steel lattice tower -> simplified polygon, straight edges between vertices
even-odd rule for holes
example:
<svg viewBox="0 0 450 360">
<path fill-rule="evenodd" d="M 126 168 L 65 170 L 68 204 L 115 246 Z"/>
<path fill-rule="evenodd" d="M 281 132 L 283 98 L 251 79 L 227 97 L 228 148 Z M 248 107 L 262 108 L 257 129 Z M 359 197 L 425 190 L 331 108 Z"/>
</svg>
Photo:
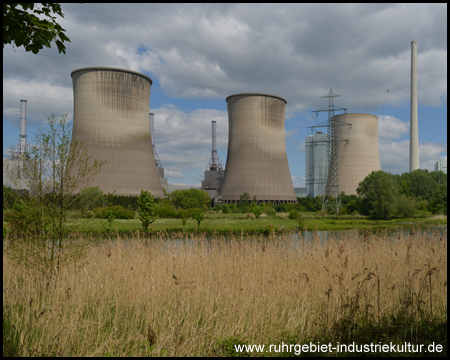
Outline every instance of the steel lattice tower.
<svg viewBox="0 0 450 360">
<path fill-rule="evenodd" d="M 347 109 L 334 105 L 334 97 L 341 97 L 333 92 L 331 87 L 329 93 L 321 98 L 328 98 L 328 105 L 318 110 L 314 111 L 315 113 L 328 111 L 328 119 L 326 124 L 320 124 L 311 127 L 311 129 L 317 127 L 327 127 L 327 147 L 326 158 L 327 156 L 326 165 L 326 185 L 322 203 L 322 210 L 327 209 L 335 209 L 337 215 L 342 204 L 341 203 L 339 189 L 338 171 L 337 162 L 337 141 L 340 141 L 337 137 L 331 121 L 334 115 L 335 111 L 344 111 L 346 114 Z M 344 125 L 346 124 L 333 124 L 336 126 Z M 330 198 L 334 198 L 334 201 L 330 201 Z"/>
</svg>

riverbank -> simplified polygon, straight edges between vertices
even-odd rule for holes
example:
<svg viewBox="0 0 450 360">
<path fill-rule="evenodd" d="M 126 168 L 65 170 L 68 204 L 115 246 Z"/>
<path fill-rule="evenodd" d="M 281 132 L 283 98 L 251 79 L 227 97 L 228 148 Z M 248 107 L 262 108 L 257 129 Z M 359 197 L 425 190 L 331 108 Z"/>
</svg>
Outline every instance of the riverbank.
<svg viewBox="0 0 450 360">
<path fill-rule="evenodd" d="M 150 225 L 149 233 L 155 234 L 162 231 L 169 233 L 187 233 L 200 232 L 208 234 L 228 234 L 232 233 L 259 234 L 279 233 L 296 231 L 335 230 L 362 229 L 369 229 L 373 230 L 416 227 L 425 228 L 429 226 L 447 225 L 447 216 L 439 216 L 428 218 L 394 219 L 385 221 L 381 220 L 371 220 L 362 216 L 356 217 L 347 216 L 335 217 L 321 217 L 314 214 L 304 214 L 300 220 L 289 219 L 286 212 L 273 217 L 262 216 L 259 220 L 252 215 L 242 214 L 206 214 L 199 228 L 196 220 L 188 219 L 183 227 L 182 219 L 158 219 Z M 125 234 L 143 230 L 139 219 L 125 220 L 114 220 L 111 227 L 106 220 L 98 219 L 73 219 L 69 224 L 73 230 L 82 233 L 95 235 L 113 233 Z"/>
</svg>

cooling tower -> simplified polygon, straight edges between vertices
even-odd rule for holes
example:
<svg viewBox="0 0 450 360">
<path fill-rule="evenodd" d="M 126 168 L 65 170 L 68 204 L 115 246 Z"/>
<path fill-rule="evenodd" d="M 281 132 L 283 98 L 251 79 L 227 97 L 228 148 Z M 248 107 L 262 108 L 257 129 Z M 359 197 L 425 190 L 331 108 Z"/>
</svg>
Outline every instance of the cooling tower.
<svg viewBox="0 0 450 360">
<path fill-rule="evenodd" d="M 116 191 L 116 195 L 139 195 L 142 190 L 150 191 L 153 196 L 160 198 L 164 197 L 154 158 L 149 122 L 149 113 L 150 91 L 152 80 L 148 77 L 137 72 L 122 69 L 99 67 L 77 69 L 72 72 L 74 91 L 74 112 L 73 139 L 86 144 L 90 155 L 93 159 L 107 161 L 90 186 L 97 186 L 106 193 Z"/>
<path fill-rule="evenodd" d="M 337 115 L 332 118 L 332 126 L 337 139 L 337 144 L 336 148 L 339 186 L 339 192 L 345 192 L 346 195 L 357 194 L 356 190 L 360 182 L 373 171 L 381 170 L 380 163 L 378 145 L 378 117 L 370 114 L 352 113 L 354 114 L 343 114 Z"/>
<path fill-rule="evenodd" d="M 229 136 L 226 169 L 220 194 L 225 203 L 238 202 L 242 193 L 248 193 L 253 201 L 254 196 L 257 201 L 271 201 L 275 204 L 289 202 L 293 203 L 297 201 L 290 175 L 286 151 L 284 118 L 285 114 L 286 100 L 280 97 L 266 94 L 249 93 L 232 95 L 227 98 L 229 125 Z"/>
<path fill-rule="evenodd" d="M 419 152 L 418 129 L 418 116 L 417 93 L 417 41 L 412 41 L 411 44 L 411 97 L 410 120 L 410 164 L 409 168 L 410 172 L 419 169 Z"/>
</svg>

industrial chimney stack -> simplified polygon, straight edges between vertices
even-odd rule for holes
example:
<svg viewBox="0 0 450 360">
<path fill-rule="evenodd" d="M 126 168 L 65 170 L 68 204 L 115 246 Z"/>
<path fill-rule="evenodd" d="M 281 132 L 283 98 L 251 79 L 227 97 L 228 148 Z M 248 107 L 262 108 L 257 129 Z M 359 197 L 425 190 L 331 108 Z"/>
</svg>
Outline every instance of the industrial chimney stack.
<svg viewBox="0 0 450 360">
<path fill-rule="evenodd" d="M 418 129 L 418 116 L 417 93 L 417 41 L 412 41 L 411 44 L 411 99 L 410 122 L 410 163 L 409 168 L 410 172 L 419 169 L 419 152 Z"/>
<path fill-rule="evenodd" d="M 21 101 L 21 105 L 20 114 L 21 120 L 20 141 L 20 147 L 19 151 L 21 155 L 26 153 L 26 137 L 27 139 L 26 130 L 26 106 L 27 100 L 19 100 Z"/>
</svg>

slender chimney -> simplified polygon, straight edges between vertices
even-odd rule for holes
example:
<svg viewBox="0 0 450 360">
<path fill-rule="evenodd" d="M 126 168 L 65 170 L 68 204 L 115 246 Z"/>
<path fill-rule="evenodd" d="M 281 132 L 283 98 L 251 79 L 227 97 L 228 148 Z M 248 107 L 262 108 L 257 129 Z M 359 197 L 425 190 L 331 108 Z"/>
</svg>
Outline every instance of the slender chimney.
<svg viewBox="0 0 450 360">
<path fill-rule="evenodd" d="M 151 137 L 153 149 L 155 147 L 154 140 L 154 114 L 152 113 L 148 114 L 150 115 L 150 123 Z"/>
<path fill-rule="evenodd" d="M 412 41 L 411 44 L 411 99 L 410 122 L 410 161 L 409 168 L 410 172 L 419 169 L 419 152 L 418 129 L 418 116 L 417 93 L 417 41 Z"/>
<path fill-rule="evenodd" d="M 21 107 L 20 114 L 21 120 L 20 141 L 20 154 L 25 154 L 26 152 L 26 137 L 27 139 L 26 130 L 26 106 L 27 100 L 20 100 L 21 102 Z"/>
<path fill-rule="evenodd" d="M 217 165 L 217 157 L 218 159 L 217 153 L 216 134 L 216 121 L 212 121 L 212 153 L 213 165 Z"/>
</svg>

